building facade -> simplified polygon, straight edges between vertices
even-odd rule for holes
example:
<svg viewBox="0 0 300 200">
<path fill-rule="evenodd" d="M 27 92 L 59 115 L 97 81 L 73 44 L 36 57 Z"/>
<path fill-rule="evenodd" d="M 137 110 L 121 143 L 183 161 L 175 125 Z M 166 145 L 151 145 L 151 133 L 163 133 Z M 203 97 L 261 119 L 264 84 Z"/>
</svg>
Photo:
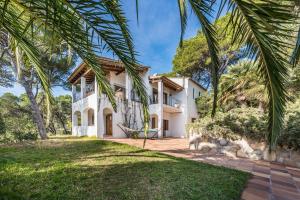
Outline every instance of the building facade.
<svg viewBox="0 0 300 200">
<path fill-rule="evenodd" d="M 118 109 L 114 110 L 110 103 L 106 94 L 99 92 L 98 86 L 94 74 L 90 68 L 84 63 L 78 66 L 68 79 L 72 86 L 72 135 L 77 136 L 95 136 L 101 138 L 107 136 L 119 138 L 126 137 L 120 125 L 136 130 L 142 130 L 144 122 L 142 107 L 138 96 L 134 91 L 130 78 L 121 62 L 106 58 L 100 57 L 99 61 L 103 70 L 105 71 L 106 77 L 115 92 L 115 97 Z M 150 128 L 155 128 L 159 131 L 157 135 L 159 138 L 166 137 L 186 137 L 185 125 L 198 117 L 195 100 L 205 89 L 189 78 L 181 77 L 168 78 L 164 76 L 149 75 L 149 67 L 144 66 L 140 66 L 139 70 L 139 74 L 142 78 L 146 87 L 149 98 Z"/>
</svg>

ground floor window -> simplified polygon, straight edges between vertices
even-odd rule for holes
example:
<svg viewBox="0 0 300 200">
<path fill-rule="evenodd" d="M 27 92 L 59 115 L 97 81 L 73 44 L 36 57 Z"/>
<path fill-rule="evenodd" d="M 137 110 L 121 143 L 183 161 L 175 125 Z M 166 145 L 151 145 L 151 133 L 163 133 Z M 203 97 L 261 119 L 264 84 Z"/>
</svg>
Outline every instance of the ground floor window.
<svg viewBox="0 0 300 200">
<path fill-rule="evenodd" d="M 163 120 L 163 130 L 165 131 L 169 130 L 169 120 Z"/>
<path fill-rule="evenodd" d="M 156 122 L 155 124 L 156 120 L 155 117 L 152 117 L 151 120 L 151 128 L 154 129 L 156 128 Z"/>
<path fill-rule="evenodd" d="M 88 112 L 88 126 L 94 126 L 95 122 L 94 124 L 94 110 L 93 109 L 89 109 Z"/>
</svg>

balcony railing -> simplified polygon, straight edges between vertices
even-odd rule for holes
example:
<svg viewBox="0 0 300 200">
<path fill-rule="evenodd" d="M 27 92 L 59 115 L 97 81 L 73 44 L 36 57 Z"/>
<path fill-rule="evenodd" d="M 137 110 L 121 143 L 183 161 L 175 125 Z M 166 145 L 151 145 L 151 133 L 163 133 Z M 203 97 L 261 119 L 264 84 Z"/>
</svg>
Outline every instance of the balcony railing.
<svg viewBox="0 0 300 200">
<path fill-rule="evenodd" d="M 73 102 L 76 102 L 81 99 L 81 93 L 77 93 L 79 92 L 73 94 Z"/>
<path fill-rule="evenodd" d="M 178 100 L 172 97 L 168 97 L 167 102 L 164 102 L 164 104 L 177 108 L 179 108 L 181 104 L 182 103 Z"/>
<path fill-rule="evenodd" d="M 86 84 L 86 91 L 84 96 L 86 97 L 92 94 L 94 94 L 95 90 L 95 83 L 93 82 L 90 84 Z"/>
<path fill-rule="evenodd" d="M 178 100 L 174 98 L 169 96 L 166 101 L 165 99 L 163 102 L 163 104 L 177 108 L 179 108 L 181 104 L 182 103 Z M 150 104 L 156 104 L 160 103 L 158 101 L 158 96 L 154 95 L 155 96 L 151 96 L 149 97 L 150 101 Z"/>
</svg>

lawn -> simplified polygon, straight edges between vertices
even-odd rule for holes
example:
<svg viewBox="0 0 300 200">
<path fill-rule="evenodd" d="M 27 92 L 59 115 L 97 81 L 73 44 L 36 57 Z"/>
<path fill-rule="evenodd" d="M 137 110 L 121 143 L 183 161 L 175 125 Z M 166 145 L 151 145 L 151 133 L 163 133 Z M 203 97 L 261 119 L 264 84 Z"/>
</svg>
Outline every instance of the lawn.
<svg viewBox="0 0 300 200">
<path fill-rule="evenodd" d="M 154 151 L 149 151 L 126 145 L 94 139 L 81 138 L 79 139 L 52 139 L 42 142 L 0 146 L 0 199 L 6 196 L 10 199 L 92 199 L 160 199 L 164 200 L 189 199 L 238 199 L 247 181 L 249 174 L 239 171 L 210 165 L 165 155 Z"/>
</svg>

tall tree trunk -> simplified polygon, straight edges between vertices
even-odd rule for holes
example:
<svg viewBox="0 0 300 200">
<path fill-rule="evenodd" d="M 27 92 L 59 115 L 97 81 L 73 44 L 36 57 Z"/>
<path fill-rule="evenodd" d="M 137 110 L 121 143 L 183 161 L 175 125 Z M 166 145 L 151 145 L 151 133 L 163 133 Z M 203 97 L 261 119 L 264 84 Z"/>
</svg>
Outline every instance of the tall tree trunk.
<svg viewBox="0 0 300 200">
<path fill-rule="evenodd" d="M 31 104 L 32 112 L 33 119 L 37 126 L 39 134 L 42 140 L 47 139 L 47 134 L 43 119 L 41 113 L 40 109 L 39 108 L 33 93 L 32 91 L 32 87 L 31 87 L 30 83 L 23 78 L 22 84 L 25 89 L 27 95 L 29 99 Z"/>
<path fill-rule="evenodd" d="M 63 118 L 60 113 L 56 113 L 56 115 L 60 122 L 63 127 L 65 135 L 66 134 L 68 133 L 67 130 L 65 123 L 63 119 Z"/>
</svg>

